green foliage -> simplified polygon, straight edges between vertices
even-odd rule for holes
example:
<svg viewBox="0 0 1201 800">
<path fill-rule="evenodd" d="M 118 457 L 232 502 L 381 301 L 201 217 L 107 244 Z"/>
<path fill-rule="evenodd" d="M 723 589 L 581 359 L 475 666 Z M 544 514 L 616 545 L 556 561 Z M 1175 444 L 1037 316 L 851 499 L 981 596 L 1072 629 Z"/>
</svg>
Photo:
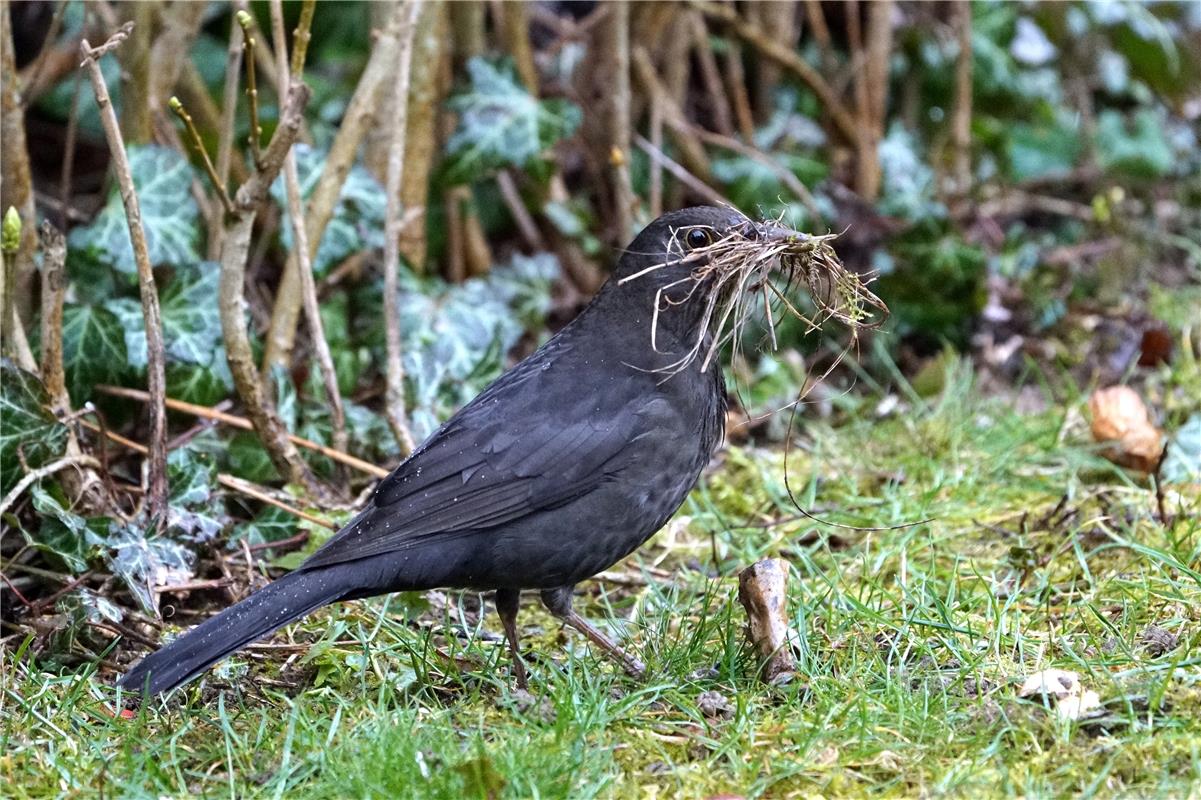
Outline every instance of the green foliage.
<svg viewBox="0 0 1201 800">
<path fill-rule="evenodd" d="M 892 248 L 897 262 L 881 276 L 876 292 L 887 299 L 897 327 L 902 334 L 913 336 L 930 346 L 946 341 L 961 347 L 966 346 L 972 323 L 985 301 L 983 288 L 987 261 L 984 252 L 936 223 L 928 223 L 904 235 Z"/>
<path fill-rule="evenodd" d="M 170 490 L 169 494 L 168 527 L 173 536 L 196 542 L 207 542 L 216 538 L 231 521 L 225 510 L 223 496 L 215 490 L 217 469 L 215 459 L 206 452 L 188 447 L 172 450 L 168 455 L 168 477 Z"/>
<path fill-rule="evenodd" d="M 423 439 L 446 417 L 495 378 L 505 366 L 505 356 L 525 331 L 540 325 L 549 307 L 550 287 L 559 270 L 553 255 L 542 254 L 533 257 L 515 256 L 509 264 L 496 267 L 487 275 L 456 286 L 432 279 L 421 280 L 407 274 L 398 299 L 406 370 L 411 396 L 411 413 L 415 436 Z"/>
<path fill-rule="evenodd" d="M 1077 162 L 1081 149 L 1080 135 L 1074 124 L 1065 120 L 1055 119 L 1034 124 L 1014 123 L 1008 127 L 1007 154 L 1010 174 L 1014 180 L 1021 181 L 1067 174 Z"/>
<path fill-rule="evenodd" d="M 160 291 L 160 306 L 168 382 L 172 396 L 190 402 L 210 404 L 228 395 L 234 388 L 224 349 L 218 303 L 219 266 L 212 262 L 198 262 L 177 267 L 170 281 Z M 108 300 L 104 306 L 118 318 L 122 327 L 129 366 L 138 371 L 144 370 L 147 363 L 145 326 L 140 303 L 131 297 L 119 297 Z"/>
<path fill-rule="evenodd" d="M 64 369 L 68 388 L 73 402 L 79 404 L 93 396 L 94 385 L 101 383 L 121 383 L 130 373 L 124 325 L 119 317 L 107 307 L 98 305 L 69 305 L 64 308 L 62 337 Z"/>
<path fill-rule="evenodd" d="M 49 408 L 49 399 L 43 386 L 36 376 L 21 369 L 7 359 L 0 359 L 0 494 L 6 493 L 18 482 L 25 471 L 25 465 L 31 468 L 39 467 L 63 453 L 68 437 L 67 428 L 59 422 Z"/>
<path fill-rule="evenodd" d="M 132 177 L 138 197 L 150 260 L 152 266 L 193 264 L 199 260 L 199 210 L 191 193 L 191 183 L 195 175 L 187 159 L 174 150 L 153 145 L 127 147 Z M 72 248 L 89 249 L 122 273 L 137 274 L 124 208 L 119 190 L 114 186 L 101 213 L 89 225 L 73 229 L 68 241 Z"/>
<path fill-rule="evenodd" d="M 386 198 L 384 190 L 365 168 L 355 164 L 347 175 L 332 216 L 326 228 L 313 262 L 314 275 L 320 276 L 350 255 L 364 250 L 381 249 L 384 245 Z M 327 153 L 299 143 L 295 148 L 302 197 L 307 200 L 315 189 L 327 158 Z M 271 195 L 281 208 L 283 215 L 280 228 L 281 242 L 287 251 L 292 249 L 293 235 L 292 224 L 287 205 L 283 175 L 272 184 Z"/>
<path fill-rule="evenodd" d="M 497 169 L 508 166 L 526 169 L 533 168 L 542 154 L 555 143 L 572 135 L 582 120 L 582 111 L 572 103 L 559 99 L 539 100 L 521 86 L 513 70 L 508 65 L 494 64 L 482 58 L 473 58 L 467 65 L 471 83 L 470 89 L 455 96 L 448 105 L 459 114 L 458 127 L 448 141 L 445 180 L 449 183 L 465 183 L 483 177 Z"/>
<path fill-rule="evenodd" d="M 1148 109 L 1139 110 L 1129 122 L 1120 112 L 1107 108 L 1098 115 L 1096 141 L 1100 166 L 1115 175 L 1147 179 L 1161 178 L 1173 169 L 1174 157 L 1163 128 L 1163 123 L 1155 112 Z"/>
<path fill-rule="evenodd" d="M 50 563 L 70 574 L 79 574 L 87 569 L 90 561 L 102 551 L 111 521 L 108 517 L 96 517 L 86 518 L 69 510 L 61 491 L 57 485 L 35 486 L 30 491 L 33 507 L 39 516 L 40 522 L 36 535 L 25 534 L 29 543 L 49 556 Z"/>
</svg>

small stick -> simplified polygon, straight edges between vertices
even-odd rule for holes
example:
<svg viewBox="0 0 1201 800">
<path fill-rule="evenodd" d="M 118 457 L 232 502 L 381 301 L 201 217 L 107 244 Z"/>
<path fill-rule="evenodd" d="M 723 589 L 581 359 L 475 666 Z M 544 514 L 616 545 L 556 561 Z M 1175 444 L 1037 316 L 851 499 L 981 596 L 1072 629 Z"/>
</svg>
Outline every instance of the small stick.
<svg viewBox="0 0 1201 800">
<path fill-rule="evenodd" d="M 384 313 L 387 355 L 386 370 L 386 415 L 391 428 L 405 455 L 413 451 L 415 444 L 407 419 L 404 389 L 404 371 L 401 348 L 400 321 L 397 305 L 399 256 L 399 240 L 401 225 L 400 195 L 403 179 L 403 163 L 407 126 L 408 91 L 411 77 L 413 44 L 421 7 L 417 0 L 405 0 L 407 6 L 397 54 L 397 75 L 393 88 L 393 101 L 397 118 L 394 123 L 392 140 L 389 144 L 386 183 L 386 207 L 384 261 Z"/>
<path fill-rule="evenodd" d="M 707 201 L 715 205 L 730 206 L 730 201 L 710 187 L 639 134 L 634 133 L 634 142 L 657 164 L 661 165 L 675 177 Z"/>
<path fill-rule="evenodd" d="M 328 520 L 311 515 L 273 497 L 264 489 L 250 482 L 225 473 L 219 473 L 218 482 L 225 486 L 260 501 L 273 506 L 297 517 L 332 530 L 338 530 L 339 526 Z"/>
<path fill-rule="evenodd" d="M 234 131 L 237 103 L 239 75 L 243 50 L 243 35 L 235 17 L 231 24 L 230 38 L 227 54 L 224 89 L 218 136 L 216 170 L 220 182 L 224 185 L 230 173 L 233 150 Z M 219 219 L 210 220 L 208 235 L 208 258 L 214 261 L 219 257 L 224 228 Z"/>
<path fill-rule="evenodd" d="M 306 218 L 294 148 L 288 151 L 284 164 L 285 191 L 294 240 L 293 249 L 301 279 L 301 291 L 306 320 L 319 367 L 326 400 L 331 408 L 333 442 L 336 449 L 344 451 L 348 445 L 344 410 L 332 356 L 321 319 L 313 270 Z M 270 9 L 281 87 L 284 93 L 293 82 L 302 83 L 303 60 L 298 63 L 294 52 L 291 75 L 287 69 L 282 0 L 271 0 Z M 315 0 L 305 0 L 296 36 L 299 41 L 308 42 L 308 27 L 311 23 Z M 345 474 L 339 470 L 339 478 L 345 481 Z"/>
<path fill-rule="evenodd" d="M 163 402 L 165 395 L 165 360 L 160 307 L 138 200 L 123 138 L 98 61 L 101 56 L 117 47 L 133 31 L 132 23 L 126 23 L 102 45 L 93 50 L 86 39 L 81 40 L 80 51 L 94 90 L 126 214 L 128 228 L 137 271 L 147 344 L 147 372 L 150 397 L 150 444 L 147 507 L 150 520 L 156 522 L 164 517 L 167 508 L 166 417 Z"/>
<path fill-rule="evenodd" d="M 8 493 L 0 501 L 0 514 L 3 514 L 30 485 L 41 479 L 71 466 L 84 466 L 94 468 L 100 468 L 100 463 L 93 457 L 88 455 L 81 454 L 61 458 L 35 469 L 28 471 Z"/>
<path fill-rule="evenodd" d="M 501 192 L 503 201 L 513 217 L 523 238 L 528 246 L 537 252 L 548 248 L 532 217 L 523 202 L 511 172 L 507 170 L 502 170 L 496 176 L 497 184 Z"/>
<path fill-rule="evenodd" d="M 169 107 L 183 122 L 191 138 L 195 150 L 201 155 L 203 164 L 224 209 L 227 214 L 233 211 L 232 201 L 228 195 L 224 182 L 218 174 L 212 162 L 191 116 L 178 98 L 173 95 L 168 102 Z"/>
<path fill-rule="evenodd" d="M 259 119 L 254 51 L 256 43 L 254 35 L 253 17 L 246 10 L 239 10 L 236 14 L 236 19 L 243 32 L 244 59 L 247 78 L 247 94 L 249 106 L 250 127 L 249 142 L 253 160 L 257 168 L 262 169 L 262 157 L 260 149 L 262 131 Z"/>
<path fill-rule="evenodd" d="M 387 477 L 389 471 L 345 453 L 289 433 L 286 437 L 295 445 L 317 452 L 331 459 L 378 478 Z M 250 420 L 207 407 L 173 399 L 166 398 L 165 403 L 168 408 L 200 417 L 215 420 L 224 424 L 246 430 L 255 430 Z M 132 388 L 104 385 L 97 385 L 96 390 L 109 395 L 142 401 L 149 399 L 146 392 Z M 143 446 L 134 443 L 135 449 Z"/>
<path fill-rule="evenodd" d="M 70 398 L 66 387 L 62 355 L 62 324 L 64 296 L 67 284 L 65 271 L 66 249 L 65 237 L 48 220 L 44 220 L 41 227 L 41 238 L 43 254 L 42 277 L 41 352 L 40 374 L 48 395 L 56 411 L 69 414 Z"/>
</svg>

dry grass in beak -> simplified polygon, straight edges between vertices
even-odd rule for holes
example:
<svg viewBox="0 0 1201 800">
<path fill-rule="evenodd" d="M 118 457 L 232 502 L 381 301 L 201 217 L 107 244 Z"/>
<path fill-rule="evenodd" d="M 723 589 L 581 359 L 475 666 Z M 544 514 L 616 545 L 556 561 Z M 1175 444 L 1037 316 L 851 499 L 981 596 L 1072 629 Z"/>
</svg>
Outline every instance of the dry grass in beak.
<svg viewBox="0 0 1201 800">
<path fill-rule="evenodd" d="M 703 309 L 691 348 L 679 359 L 660 370 L 674 375 L 702 357 L 700 368 L 706 371 L 721 348 L 731 341 L 736 348 L 744 327 L 762 307 L 773 350 L 776 346 L 776 313 L 792 314 L 806 326 L 806 333 L 819 330 L 831 319 L 849 327 L 854 343 L 860 330 L 879 327 L 888 317 L 888 307 L 866 287 L 872 276 L 865 279 L 845 268 L 830 243 L 837 235 L 811 236 L 788 228 L 775 219 L 756 224 L 749 219 L 709 245 L 691 251 L 681 259 L 670 260 L 623 279 L 632 280 L 670 263 L 698 263 L 689 276 L 658 289 L 652 323 L 652 346 L 657 350 L 658 315 L 672 305 L 703 303 Z M 787 296 L 796 284 L 805 285 L 813 310 L 805 313 Z M 681 244 L 690 228 L 677 229 L 670 249 L 677 253 L 688 251 Z"/>
</svg>

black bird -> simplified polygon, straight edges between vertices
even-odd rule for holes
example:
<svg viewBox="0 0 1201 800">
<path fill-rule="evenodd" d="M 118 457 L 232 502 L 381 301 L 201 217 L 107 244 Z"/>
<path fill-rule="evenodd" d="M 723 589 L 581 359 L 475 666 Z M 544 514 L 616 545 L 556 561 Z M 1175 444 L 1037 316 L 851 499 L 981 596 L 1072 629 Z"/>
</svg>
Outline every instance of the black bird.
<svg viewBox="0 0 1201 800">
<path fill-rule="evenodd" d="M 572 586 L 627 557 L 665 524 L 682 503 L 724 435 L 726 395 L 720 364 L 696 359 L 680 370 L 679 361 L 704 335 L 704 302 L 687 289 L 705 248 L 732 230 L 754 231 L 754 224 L 731 208 L 697 207 L 663 215 L 644 229 L 623 254 L 607 284 L 577 318 L 466 405 L 380 483 L 367 507 L 301 566 L 143 659 L 118 681 L 121 686 L 155 695 L 183 684 L 226 655 L 327 604 L 399 591 L 450 587 L 494 591 L 519 686 L 527 685 L 515 628 L 520 590 L 537 589 L 548 610 L 620 661 L 629 673 L 640 675 L 645 668 L 572 609 Z"/>
</svg>

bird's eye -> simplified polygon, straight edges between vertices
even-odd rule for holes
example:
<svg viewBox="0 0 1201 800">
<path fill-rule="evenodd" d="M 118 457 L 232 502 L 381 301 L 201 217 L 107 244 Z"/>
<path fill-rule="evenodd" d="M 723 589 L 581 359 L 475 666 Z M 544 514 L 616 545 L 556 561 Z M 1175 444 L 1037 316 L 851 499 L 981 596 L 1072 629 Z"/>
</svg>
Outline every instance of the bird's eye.
<svg viewBox="0 0 1201 800">
<path fill-rule="evenodd" d="M 685 239 L 688 248 L 694 250 L 702 248 L 711 244 L 713 240 L 713 231 L 707 228 L 692 228 L 687 233 Z"/>
</svg>

